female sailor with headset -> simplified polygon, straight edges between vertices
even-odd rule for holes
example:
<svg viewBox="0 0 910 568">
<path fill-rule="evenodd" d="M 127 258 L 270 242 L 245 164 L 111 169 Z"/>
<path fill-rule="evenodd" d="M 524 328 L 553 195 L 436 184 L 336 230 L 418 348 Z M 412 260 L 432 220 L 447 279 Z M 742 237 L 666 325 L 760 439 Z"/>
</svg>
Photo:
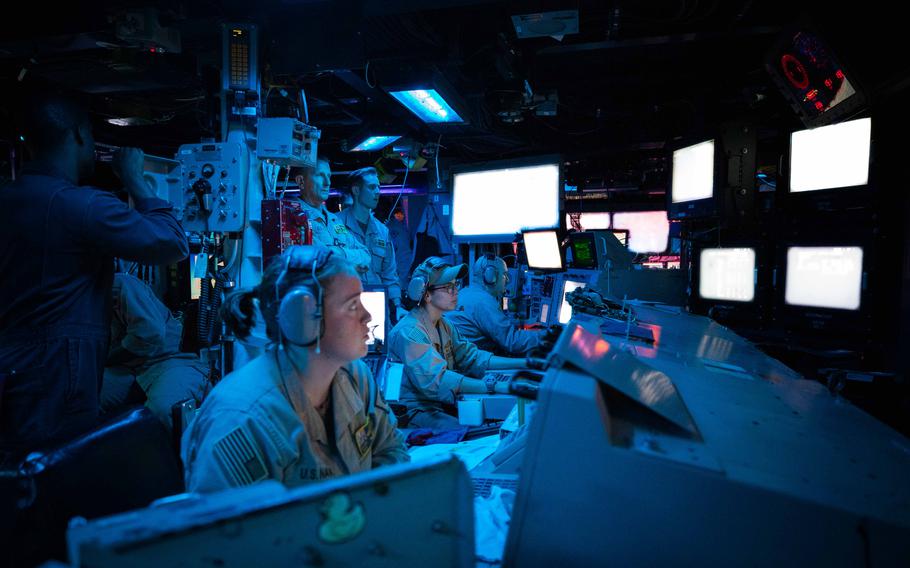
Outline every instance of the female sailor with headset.
<svg viewBox="0 0 910 568">
<path fill-rule="evenodd" d="M 407 291 L 410 298 L 418 305 L 394 327 L 389 336 L 389 353 L 404 365 L 402 378 L 400 402 L 407 407 L 408 426 L 413 428 L 456 429 L 460 427 L 454 408 L 456 396 L 462 393 L 483 393 L 504 392 L 506 383 L 487 383 L 475 377 L 482 377 L 486 371 L 494 369 L 513 369 L 526 367 L 526 359 L 501 357 L 477 348 L 473 343 L 464 340 L 450 322 L 441 317 L 443 313 L 454 310 L 457 306 L 459 282 L 467 272 L 466 265 L 453 266 L 437 257 L 430 257 L 414 269 Z"/>
<path fill-rule="evenodd" d="M 397 430 L 395 416 L 384 401 L 368 368 L 359 359 L 365 355 L 370 315 L 360 302 L 361 283 L 354 266 L 320 246 L 293 246 L 267 269 L 260 285 L 251 291 L 237 292 L 224 301 L 225 323 L 241 339 L 253 325 L 255 297 L 273 343 L 263 354 L 224 378 L 212 391 L 182 439 L 182 453 L 187 491 L 215 491 L 271 478 L 292 486 L 409 460 L 402 434 Z"/>
</svg>

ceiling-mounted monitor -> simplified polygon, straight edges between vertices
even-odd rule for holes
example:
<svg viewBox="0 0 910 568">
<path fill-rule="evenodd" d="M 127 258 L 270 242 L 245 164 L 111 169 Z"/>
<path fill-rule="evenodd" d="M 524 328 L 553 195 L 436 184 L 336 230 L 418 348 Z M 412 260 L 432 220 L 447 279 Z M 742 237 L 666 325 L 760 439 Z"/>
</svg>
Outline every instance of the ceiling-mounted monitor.
<svg viewBox="0 0 910 568">
<path fill-rule="evenodd" d="M 453 168 L 453 190 L 452 225 L 453 237 L 462 242 L 511 242 L 516 234 L 527 228 L 558 228 L 560 221 L 560 187 L 561 183 L 560 162 L 556 157 L 528 160 L 491 162 Z"/>
</svg>

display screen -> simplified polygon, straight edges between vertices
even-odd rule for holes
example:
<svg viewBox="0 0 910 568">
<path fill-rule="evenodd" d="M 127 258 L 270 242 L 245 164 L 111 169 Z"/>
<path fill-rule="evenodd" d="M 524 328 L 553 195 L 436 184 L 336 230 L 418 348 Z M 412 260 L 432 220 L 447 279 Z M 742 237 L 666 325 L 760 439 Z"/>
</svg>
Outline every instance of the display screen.
<svg viewBox="0 0 910 568">
<path fill-rule="evenodd" d="M 714 139 L 674 151 L 671 184 L 671 198 L 673 203 L 680 203 L 709 198 L 713 197 L 714 183 Z"/>
<path fill-rule="evenodd" d="M 863 249 L 859 247 L 790 247 L 787 251 L 785 302 L 790 305 L 850 310 L 860 309 L 863 268 Z"/>
<path fill-rule="evenodd" d="M 455 236 L 464 239 L 475 237 L 501 237 L 510 239 L 517 233 L 527 228 L 557 227 L 559 223 L 559 207 L 560 181 L 559 164 L 552 164 L 458 173 L 454 173 L 453 192 L 452 229 Z"/>
<path fill-rule="evenodd" d="M 702 250 L 700 254 L 699 271 L 699 294 L 703 299 L 745 302 L 753 302 L 755 291 L 755 277 L 756 257 L 755 250 L 750 248 L 717 248 Z"/>
<path fill-rule="evenodd" d="M 366 290 L 361 293 L 361 302 L 372 317 L 371 321 L 367 325 L 370 330 L 370 338 L 367 342 L 367 345 L 374 345 L 376 338 L 385 343 L 387 296 L 385 289 L 379 289 L 377 290 Z"/>
<path fill-rule="evenodd" d="M 572 254 L 572 263 L 575 268 L 593 269 L 597 267 L 597 258 L 593 233 L 581 235 L 577 234 L 570 235 L 570 243 Z"/>
<path fill-rule="evenodd" d="M 804 192 L 835 188 L 867 185 L 869 178 L 869 173 L 871 142 L 871 118 L 866 118 L 828 126 L 795 132 L 791 136 L 790 173 L 790 192 Z"/>
<path fill-rule="evenodd" d="M 566 228 L 578 231 L 585 231 L 603 229 L 609 229 L 611 225 L 611 218 L 609 212 L 586 212 L 582 213 L 566 213 Z"/>
<path fill-rule="evenodd" d="M 667 248 L 670 227 L 666 211 L 639 212 L 613 213 L 613 229 L 628 229 L 628 241 L 627 246 L 633 253 L 657 253 L 664 252 Z"/>
<path fill-rule="evenodd" d="M 561 301 L 558 320 L 560 324 L 566 324 L 571 319 L 572 313 L 572 308 L 566 299 L 566 295 L 578 288 L 586 287 L 587 283 L 578 281 L 565 280 L 561 297 Z"/>
<path fill-rule="evenodd" d="M 523 233 L 525 247 L 528 260 L 528 267 L 534 269 L 559 269 L 563 268 L 562 258 L 560 252 L 558 239 L 556 231 L 536 231 Z"/>
</svg>

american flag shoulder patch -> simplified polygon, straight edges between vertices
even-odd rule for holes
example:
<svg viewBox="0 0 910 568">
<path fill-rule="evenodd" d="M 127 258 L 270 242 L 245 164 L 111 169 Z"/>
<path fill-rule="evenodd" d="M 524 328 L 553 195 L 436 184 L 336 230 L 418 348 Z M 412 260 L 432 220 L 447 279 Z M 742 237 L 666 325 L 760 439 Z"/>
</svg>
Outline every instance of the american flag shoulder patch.
<svg viewBox="0 0 910 568">
<path fill-rule="evenodd" d="M 250 436 L 244 429 L 238 427 L 216 443 L 214 447 L 214 454 L 229 481 L 236 485 L 248 485 L 267 478 L 267 471 L 259 449 Z"/>
</svg>

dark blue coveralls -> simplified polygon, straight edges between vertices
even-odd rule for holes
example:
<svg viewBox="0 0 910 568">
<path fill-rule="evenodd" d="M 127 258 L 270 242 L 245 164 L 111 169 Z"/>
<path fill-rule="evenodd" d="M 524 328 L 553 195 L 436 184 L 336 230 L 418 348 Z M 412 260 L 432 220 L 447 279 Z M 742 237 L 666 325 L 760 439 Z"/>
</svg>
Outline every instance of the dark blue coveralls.
<svg viewBox="0 0 910 568">
<path fill-rule="evenodd" d="M 187 238 L 169 203 L 157 198 L 141 199 L 131 208 L 109 192 L 73 184 L 55 171 L 26 170 L 19 179 L 0 189 L 0 449 L 23 450 L 68 438 L 92 427 L 99 413 L 99 391 L 108 348 L 114 256 L 150 265 L 173 263 L 188 256 Z"/>
</svg>

